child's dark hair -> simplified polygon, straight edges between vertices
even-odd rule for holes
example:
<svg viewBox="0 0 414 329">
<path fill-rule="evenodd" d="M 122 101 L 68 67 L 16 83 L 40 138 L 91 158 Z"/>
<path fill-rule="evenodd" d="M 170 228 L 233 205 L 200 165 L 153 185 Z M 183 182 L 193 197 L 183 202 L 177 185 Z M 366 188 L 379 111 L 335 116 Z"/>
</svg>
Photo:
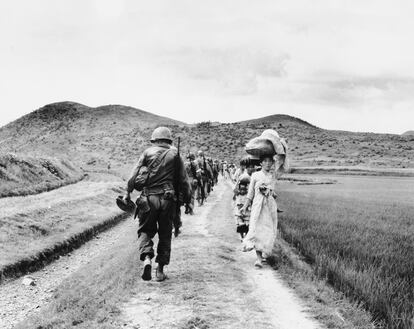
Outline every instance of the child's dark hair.
<svg viewBox="0 0 414 329">
<path fill-rule="evenodd" d="M 265 155 L 261 155 L 260 158 L 260 162 L 264 161 L 266 159 L 270 159 L 273 163 L 274 161 L 273 155 L 267 154 L 263 154 Z"/>
</svg>

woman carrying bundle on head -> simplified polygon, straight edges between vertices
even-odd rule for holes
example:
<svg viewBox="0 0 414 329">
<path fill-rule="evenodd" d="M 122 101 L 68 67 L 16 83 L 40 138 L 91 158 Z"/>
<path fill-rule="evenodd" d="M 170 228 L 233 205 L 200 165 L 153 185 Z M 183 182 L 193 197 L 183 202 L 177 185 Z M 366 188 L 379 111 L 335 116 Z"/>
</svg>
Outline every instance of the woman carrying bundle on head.
<svg viewBox="0 0 414 329">
<path fill-rule="evenodd" d="M 257 258 L 255 262 L 256 267 L 262 267 L 264 259 L 263 254 L 271 255 L 277 233 L 277 214 L 276 191 L 275 187 L 276 183 L 276 178 L 287 169 L 287 165 L 286 156 L 287 146 L 284 140 L 279 137 L 276 131 L 272 130 L 266 130 L 261 136 L 249 142 L 246 146 L 246 151 L 260 156 L 261 170 L 252 174 L 245 204 L 241 209 L 241 213 L 247 213 L 250 207 L 250 215 L 249 230 L 243 241 L 243 251 L 255 250 Z M 275 158 L 278 159 L 277 169 L 274 171 Z M 261 146 L 257 148 L 251 148 L 252 144 Z M 263 140 L 269 141 L 265 146 L 262 142 Z M 272 146 L 273 150 L 268 147 Z"/>
</svg>

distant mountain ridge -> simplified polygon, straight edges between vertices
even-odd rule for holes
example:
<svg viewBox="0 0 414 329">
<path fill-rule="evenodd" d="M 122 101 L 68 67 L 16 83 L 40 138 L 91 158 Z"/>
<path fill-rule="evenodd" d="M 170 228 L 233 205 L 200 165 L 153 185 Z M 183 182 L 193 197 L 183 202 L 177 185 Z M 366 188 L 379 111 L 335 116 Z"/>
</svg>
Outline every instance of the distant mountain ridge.
<svg viewBox="0 0 414 329">
<path fill-rule="evenodd" d="M 245 124 L 253 124 L 271 122 L 277 122 L 283 126 L 283 122 L 290 122 L 294 121 L 300 124 L 306 125 L 315 128 L 319 128 L 314 125 L 313 125 L 306 121 L 296 117 L 288 115 L 282 114 L 276 114 L 268 116 L 267 116 L 255 119 L 252 119 L 238 122 L 238 123 Z"/>
<path fill-rule="evenodd" d="M 409 130 L 411 131 L 406 131 L 406 132 L 401 135 L 403 136 L 414 136 L 414 130 Z"/>
<path fill-rule="evenodd" d="M 143 149 L 149 145 L 149 139 L 154 128 L 161 125 L 170 127 L 174 134 L 174 138 L 181 137 L 181 150 L 183 155 L 190 151 L 205 150 L 208 156 L 234 161 L 245 155 L 244 146 L 248 140 L 260 134 L 265 129 L 275 129 L 288 140 L 290 157 L 292 166 L 361 166 L 405 168 L 414 166 L 414 137 L 385 134 L 361 133 L 327 130 L 315 126 L 301 119 L 281 114 L 277 114 L 261 118 L 232 123 L 204 122 L 197 124 L 190 124 L 157 115 L 128 106 L 116 105 L 107 105 L 94 108 L 72 102 L 62 102 L 47 105 L 0 128 L 0 153 L 15 153 L 24 155 L 68 158 L 71 162 L 88 170 L 130 170 L 132 164 L 136 162 Z"/>
</svg>

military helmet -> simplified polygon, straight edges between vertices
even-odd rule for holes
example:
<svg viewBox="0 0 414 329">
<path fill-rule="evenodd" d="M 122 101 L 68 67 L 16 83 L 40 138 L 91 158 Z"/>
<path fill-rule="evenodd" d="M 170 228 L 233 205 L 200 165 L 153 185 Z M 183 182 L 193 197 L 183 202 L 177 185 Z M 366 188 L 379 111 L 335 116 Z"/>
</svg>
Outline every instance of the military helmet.
<svg viewBox="0 0 414 329">
<path fill-rule="evenodd" d="M 172 143 L 172 135 L 170 129 L 166 127 L 159 127 L 155 129 L 152 134 L 151 137 L 150 141 L 153 142 L 157 140 L 162 140 L 162 139 L 171 141 Z"/>
<path fill-rule="evenodd" d="M 122 195 L 119 195 L 116 199 L 116 203 L 119 208 L 124 211 L 129 213 L 133 213 L 135 211 L 136 207 L 134 203 L 130 199 L 126 200 L 124 200 Z"/>
<path fill-rule="evenodd" d="M 199 155 L 197 156 L 203 156 L 204 154 L 205 153 L 201 150 L 199 150 L 197 154 Z"/>
<path fill-rule="evenodd" d="M 187 159 L 191 160 L 195 160 L 195 156 L 194 153 L 189 153 L 188 152 Z"/>
</svg>

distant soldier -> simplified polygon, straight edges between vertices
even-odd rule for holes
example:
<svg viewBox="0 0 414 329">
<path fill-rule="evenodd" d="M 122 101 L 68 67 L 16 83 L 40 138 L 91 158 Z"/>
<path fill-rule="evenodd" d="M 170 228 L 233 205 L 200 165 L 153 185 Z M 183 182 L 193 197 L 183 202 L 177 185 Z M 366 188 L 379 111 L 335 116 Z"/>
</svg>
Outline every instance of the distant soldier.
<svg viewBox="0 0 414 329">
<path fill-rule="evenodd" d="M 127 200 L 130 199 L 130 195 L 134 189 L 138 175 L 140 175 L 141 168 L 146 167 L 147 173 L 142 194 L 147 202 L 146 211 L 139 215 L 138 242 L 140 256 L 140 260 L 145 262 L 142 275 L 142 280 L 151 280 L 152 264 L 152 259 L 154 256 L 153 241 L 152 240 L 157 232 L 159 237 L 156 261 L 159 265 L 156 269 L 156 281 L 165 281 L 164 266 L 169 264 L 170 260 L 172 231 L 174 218 L 176 218 L 179 208 L 177 207 L 178 197 L 174 189 L 174 181 L 179 183 L 180 192 L 185 203 L 189 202 L 191 189 L 187 174 L 185 170 L 183 161 L 178 155 L 177 149 L 172 146 L 172 140 L 171 131 L 165 127 L 159 127 L 154 130 L 151 137 L 151 142 L 153 145 L 145 150 L 140 157 L 137 164 L 134 168 L 130 179 L 127 186 L 127 192 L 123 199 Z"/>
<path fill-rule="evenodd" d="M 195 160 L 195 156 L 194 153 L 189 153 L 187 156 L 187 162 L 185 163 L 185 167 L 190 181 L 191 187 L 191 200 L 186 206 L 185 213 L 188 214 L 193 215 L 195 196 L 197 189 L 197 187 L 202 185 L 201 178 L 201 173 L 199 169 L 198 165 Z"/>
<path fill-rule="evenodd" d="M 214 159 L 213 164 L 213 180 L 215 185 L 219 184 L 218 183 L 218 176 L 220 171 L 220 167 L 219 162 L 217 159 Z"/>
<path fill-rule="evenodd" d="M 213 191 L 214 183 L 214 178 L 213 165 L 213 161 L 211 157 L 208 157 L 207 160 L 208 182 L 207 180 L 207 195 L 208 195 Z"/>
<path fill-rule="evenodd" d="M 207 165 L 207 162 L 205 158 L 204 153 L 201 149 L 200 151 L 199 149 L 198 154 L 196 161 L 197 164 L 200 169 L 201 177 L 201 186 L 198 187 L 197 192 L 197 198 L 199 206 L 203 205 L 203 204 L 207 197 L 207 184 L 209 177 L 209 173 Z"/>
<path fill-rule="evenodd" d="M 225 180 L 226 179 L 227 179 L 229 174 L 227 161 L 223 161 L 222 166 L 222 174 Z"/>
</svg>

